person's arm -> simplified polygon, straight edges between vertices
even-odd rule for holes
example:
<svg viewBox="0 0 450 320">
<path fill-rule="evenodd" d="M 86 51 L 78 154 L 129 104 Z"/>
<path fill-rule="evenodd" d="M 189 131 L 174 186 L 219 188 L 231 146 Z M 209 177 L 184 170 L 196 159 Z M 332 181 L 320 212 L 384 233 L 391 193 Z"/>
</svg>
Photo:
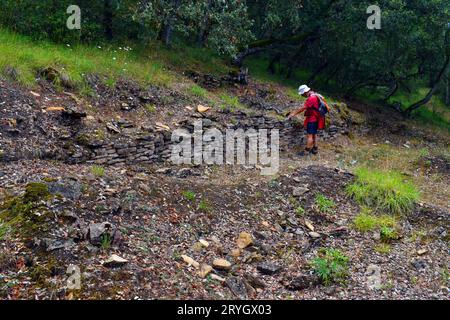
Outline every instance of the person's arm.
<svg viewBox="0 0 450 320">
<path fill-rule="evenodd" d="M 288 119 L 290 119 L 296 116 L 301 113 L 302 113 L 306 110 L 306 106 L 305 108 L 304 106 L 290 113 L 290 116 L 289 114 Z"/>
</svg>

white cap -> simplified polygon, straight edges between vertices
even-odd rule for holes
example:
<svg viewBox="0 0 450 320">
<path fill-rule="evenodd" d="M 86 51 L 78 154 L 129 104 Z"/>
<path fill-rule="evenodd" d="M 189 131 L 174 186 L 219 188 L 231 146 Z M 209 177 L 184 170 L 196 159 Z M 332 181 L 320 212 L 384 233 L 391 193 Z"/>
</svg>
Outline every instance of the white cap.
<svg viewBox="0 0 450 320">
<path fill-rule="evenodd" d="M 307 85 L 303 85 L 301 86 L 300 86 L 298 90 L 300 96 L 301 95 L 302 95 L 310 91 L 311 90 Z"/>
</svg>

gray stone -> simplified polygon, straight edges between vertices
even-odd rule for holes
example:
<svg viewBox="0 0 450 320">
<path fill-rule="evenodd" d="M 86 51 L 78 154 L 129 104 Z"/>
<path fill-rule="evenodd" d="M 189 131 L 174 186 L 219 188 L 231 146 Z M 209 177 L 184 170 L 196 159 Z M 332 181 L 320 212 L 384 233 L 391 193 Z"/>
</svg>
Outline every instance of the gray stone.
<svg viewBox="0 0 450 320">
<path fill-rule="evenodd" d="M 229 287 L 231 291 L 238 299 L 242 300 L 246 300 L 248 299 L 248 295 L 246 286 L 244 282 L 239 278 L 235 277 L 231 277 L 227 279 L 225 283 Z"/>
<path fill-rule="evenodd" d="M 263 262 L 265 263 L 262 263 L 257 266 L 257 270 L 261 273 L 265 275 L 274 275 L 279 272 L 282 268 L 282 267 L 273 263 L 267 262 Z"/>
</svg>

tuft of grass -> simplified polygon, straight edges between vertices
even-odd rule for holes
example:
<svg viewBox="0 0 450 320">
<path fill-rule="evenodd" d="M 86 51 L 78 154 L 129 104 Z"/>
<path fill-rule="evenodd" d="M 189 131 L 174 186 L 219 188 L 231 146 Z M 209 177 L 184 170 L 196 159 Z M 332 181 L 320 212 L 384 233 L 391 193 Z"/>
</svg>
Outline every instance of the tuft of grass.
<svg viewBox="0 0 450 320">
<path fill-rule="evenodd" d="M 238 109 L 242 109 L 244 108 L 242 104 L 240 102 L 238 97 L 236 96 L 232 96 L 226 93 L 224 93 L 220 95 L 220 99 L 222 103 L 220 107 L 223 109 L 227 109 L 228 108 L 232 112 Z"/>
<path fill-rule="evenodd" d="M 212 209 L 211 208 L 207 201 L 205 200 L 203 200 L 199 203 L 198 208 L 199 210 L 204 212 L 208 212 Z"/>
<path fill-rule="evenodd" d="M 145 108 L 149 113 L 155 113 L 157 109 L 155 105 L 153 104 L 147 104 L 146 103 Z"/>
<path fill-rule="evenodd" d="M 107 233 L 106 233 L 101 236 L 101 248 L 106 251 L 107 250 L 111 248 L 113 238 Z"/>
<path fill-rule="evenodd" d="M 331 213 L 336 205 L 334 201 L 326 197 L 325 195 L 321 194 L 317 194 L 315 198 L 315 203 L 318 207 L 321 213 Z"/>
<path fill-rule="evenodd" d="M 398 172 L 394 171 L 383 171 L 361 167 L 356 170 L 357 178 L 355 182 L 347 187 L 348 194 L 361 204 L 380 211 L 399 215 L 409 213 L 414 207 L 419 198 L 419 192 L 411 182 L 405 180 L 403 176 Z"/>
<path fill-rule="evenodd" d="M 305 212 L 306 212 L 304 208 L 302 206 L 298 206 L 295 210 L 296 215 L 300 217 L 304 216 Z"/>
<path fill-rule="evenodd" d="M 207 90 L 195 84 L 189 88 L 189 94 L 194 96 L 198 98 L 204 98 L 207 96 L 208 92 Z"/>
<path fill-rule="evenodd" d="M 185 191 L 182 193 L 183 197 L 192 202 L 194 202 L 196 198 L 196 194 L 192 191 Z"/>
<path fill-rule="evenodd" d="M 105 174 L 105 169 L 103 167 L 96 165 L 94 165 L 91 169 L 92 174 L 98 177 L 103 177 Z"/>
<path fill-rule="evenodd" d="M 318 276 L 324 285 L 329 285 L 334 282 L 337 283 L 343 283 L 348 275 L 348 264 L 349 258 L 345 255 L 338 249 L 334 249 L 322 248 L 319 252 L 317 257 L 312 261 L 313 270 Z"/>
<path fill-rule="evenodd" d="M 395 228 L 386 226 L 382 226 L 384 227 L 381 227 L 380 232 L 381 239 L 382 241 L 387 243 L 393 240 L 397 240 L 399 237 L 397 230 Z"/>
<path fill-rule="evenodd" d="M 388 254 L 391 250 L 391 246 L 389 244 L 385 243 L 381 243 L 377 245 L 374 248 L 375 251 L 382 254 Z"/>
<path fill-rule="evenodd" d="M 379 216 L 371 214 L 370 210 L 364 208 L 360 214 L 354 218 L 353 223 L 355 229 L 361 232 L 367 232 L 372 231 L 378 228 L 388 227 L 392 228 L 396 226 L 396 221 L 395 217 L 388 215 L 383 215 Z"/>
</svg>

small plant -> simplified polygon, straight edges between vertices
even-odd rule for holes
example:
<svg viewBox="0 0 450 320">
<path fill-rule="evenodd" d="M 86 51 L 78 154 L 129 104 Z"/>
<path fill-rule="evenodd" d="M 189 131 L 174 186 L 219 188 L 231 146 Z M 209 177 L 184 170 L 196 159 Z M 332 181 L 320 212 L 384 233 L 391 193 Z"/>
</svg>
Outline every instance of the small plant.
<svg viewBox="0 0 450 320">
<path fill-rule="evenodd" d="M 243 108 L 240 102 L 238 97 L 233 97 L 225 93 L 220 96 L 220 98 L 223 103 L 221 106 L 222 109 L 226 109 L 229 108 L 231 112 L 235 111 L 237 109 Z"/>
<path fill-rule="evenodd" d="M 321 213 L 328 213 L 332 212 L 332 210 L 336 205 L 333 201 L 322 194 L 317 194 L 315 198 L 315 203 L 319 209 Z"/>
<path fill-rule="evenodd" d="M 353 223 L 355 229 L 361 232 L 367 232 L 372 231 L 378 228 L 387 227 L 395 227 L 396 223 L 396 219 L 389 215 L 385 215 L 379 216 L 371 214 L 370 209 L 364 207 L 360 214 L 354 218 Z"/>
<path fill-rule="evenodd" d="M 153 104 L 147 104 L 146 103 L 145 108 L 149 113 L 155 113 L 156 111 L 156 106 Z"/>
<path fill-rule="evenodd" d="M 391 250 L 391 246 L 389 244 L 385 243 L 381 243 L 374 247 L 374 250 L 379 253 L 384 254 L 388 254 Z"/>
<path fill-rule="evenodd" d="M 356 169 L 357 181 L 347 187 L 348 194 L 354 198 L 359 203 L 381 211 L 393 214 L 404 214 L 410 212 L 419 198 L 419 193 L 413 184 L 405 180 L 403 176 L 399 173 L 394 171 L 388 172 L 376 170 L 372 170 L 365 168 Z"/>
<path fill-rule="evenodd" d="M 296 215 L 301 217 L 302 216 L 305 214 L 305 210 L 302 206 L 298 206 L 295 210 Z"/>
<path fill-rule="evenodd" d="M 205 98 L 207 95 L 207 90 L 197 85 L 193 85 L 189 90 L 190 94 L 191 94 L 196 97 L 201 98 Z"/>
<path fill-rule="evenodd" d="M 199 204 L 198 209 L 202 211 L 206 212 L 210 211 L 210 207 L 208 203 L 204 200 L 202 200 Z"/>
<path fill-rule="evenodd" d="M 192 191 L 184 191 L 183 193 L 183 197 L 192 202 L 194 202 L 196 198 L 196 194 Z"/>
<path fill-rule="evenodd" d="M 104 168 L 100 166 L 94 165 L 91 169 L 92 174 L 98 177 L 103 177 L 105 174 L 105 170 Z"/>
<path fill-rule="evenodd" d="M 395 228 L 384 226 L 382 228 L 381 226 L 380 232 L 381 240 L 385 242 L 389 242 L 393 240 L 397 240 L 399 237 L 397 232 Z"/>
<path fill-rule="evenodd" d="M 102 241 L 100 242 L 102 250 L 107 250 L 111 247 L 112 243 L 112 238 L 109 233 L 105 233 L 101 236 L 100 240 Z"/>
<path fill-rule="evenodd" d="M 321 249 L 318 255 L 312 262 L 313 269 L 320 279 L 324 285 L 329 285 L 334 282 L 339 283 L 343 283 L 348 275 L 348 257 L 343 254 L 340 250 L 336 249 Z"/>
</svg>

